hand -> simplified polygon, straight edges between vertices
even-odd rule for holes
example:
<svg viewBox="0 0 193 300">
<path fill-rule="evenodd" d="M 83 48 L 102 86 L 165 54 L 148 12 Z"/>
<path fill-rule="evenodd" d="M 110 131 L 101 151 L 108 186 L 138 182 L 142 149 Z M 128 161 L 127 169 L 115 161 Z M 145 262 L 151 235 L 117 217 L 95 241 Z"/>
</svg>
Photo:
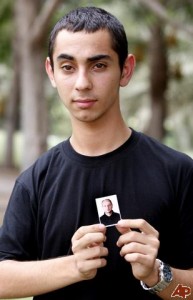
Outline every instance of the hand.
<svg viewBox="0 0 193 300">
<path fill-rule="evenodd" d="M 133 275 L 139 280 L 142 280 L 152 285 L 158 281 L 158 265 L 156 259 L 160 243 L 158 239 L 159 235 L 158 231 L 153 228 L 149 223 L 142 219 L 121 219 L 116 226 L 116 227 L 121 234 L 117 242 L 117 246 L 121 248 L 120 255 L 124 257 L 126 261 L 131 263 Z"/>
<path fill-rule="evenodd" d="M 106 260 L 104 257 L 108 255 L 108 250 L 102 245 L 106 239 L 105 232 L 106 234 L 106 227 L 101 224 L 93 224 L 95 225 L 84 226 L 80 227 L 75 233 L 72 238 L 72 251 L 75 257 L 76 268 L 77 268 L 83 280 L 90 279 L 94 278 L 97 272 L 97 269 L 106 266 Z"/>
</svg>

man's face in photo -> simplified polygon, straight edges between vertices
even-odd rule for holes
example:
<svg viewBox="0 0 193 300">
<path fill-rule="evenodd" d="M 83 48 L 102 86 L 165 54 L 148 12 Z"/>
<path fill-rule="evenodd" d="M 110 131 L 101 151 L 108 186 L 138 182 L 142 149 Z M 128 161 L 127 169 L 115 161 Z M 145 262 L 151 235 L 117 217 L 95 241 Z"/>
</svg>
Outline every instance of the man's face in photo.
<svg viewBox="0 0 193 300">
<path fill-rule="evenodd" d="M 108 214 L 109 213 L 113 210 L 112 209 L 113 206 L 110 200 L 103 200 L 102 205 L 104 212 Z"/>
</svg>

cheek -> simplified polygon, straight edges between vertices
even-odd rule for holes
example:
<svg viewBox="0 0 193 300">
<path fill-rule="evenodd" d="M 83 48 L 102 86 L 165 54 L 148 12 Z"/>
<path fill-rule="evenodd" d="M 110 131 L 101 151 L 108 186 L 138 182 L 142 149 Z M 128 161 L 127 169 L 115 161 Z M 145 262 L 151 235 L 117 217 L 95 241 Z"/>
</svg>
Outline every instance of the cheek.
<svg viewBox="0 0 193 300">
<path fill-rule="evenodd" d="M 66 79 L 62 77 L 57 76 L 59 77 L 55 78 L 56 88 L 57 86 L 58 93 L 62 99 L 63 98 L 65 97 L 63 96 L 68 96 L 71 92 L 73 88 L 73 84 L 72 80 Z M 65 100 L 64 98 L 63 100 Z"/>
<path fill-rule="evenodd" d="M 120 85 L 120 77 L 119 79 L 118 74 L 114 73 L 115 76 L 108 76 L 105 78 L 104 78 L 102 83 L 104 87 L 104 82 L 106 87 L 106 88 L 111 91 L 117 91 Z"/>
<path fill-rule="evenodd" d="M 117 81 L 117 80 L 110 79 L 112 80 L 104 82 L 103 80 L 103 85 L 102 90 L 103 94 L 107 97 L 107 100 L 111 94 L 111 98 L 117 98 L 119 91 L 119 85 Z"/>
</svg>

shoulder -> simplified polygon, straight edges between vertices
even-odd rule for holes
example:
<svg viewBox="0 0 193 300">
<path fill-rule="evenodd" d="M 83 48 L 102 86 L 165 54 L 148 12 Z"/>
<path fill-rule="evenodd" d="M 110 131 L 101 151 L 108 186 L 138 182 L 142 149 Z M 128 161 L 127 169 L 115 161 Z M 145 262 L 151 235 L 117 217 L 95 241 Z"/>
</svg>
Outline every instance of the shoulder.
<svg viewBox="0 0 193 300">
<path fill-rule="evenodd" d="M 134 163 L 135 169 L 142 170 L 148 174 L 150 173 L 158 179 L 163 178 L 162 180 L 167 180 L 177 183 L 177 186 L 182 185 L 180 186 L 186 187 L 188 183 L 191 185 L 193 181 L 193 160 L 190 156 L 185 153 L 179 151 L 170 147 L 151 137 L 143 133 L 139 132 L 133 131 L 135 141 L 135 145 L 130 153 L 130 158 Z"/>
<path fill-rule="evenodd" d="M 113 214 L 119 216 L 119 213 L 114 211 L 113 210 Z"/>
<path fill-rule="evenodd" d="M 100 220 L 102 220 L 106 218 L 106 215 L 104 213 L 101 217 L 100 215 Z"/>
<path fill-rule="evenodd" d="M 143 133 L 139 132 L 135 132 L 138 136 L 138 144 L 137 142 L 138 148 L 138 152 L 140 148 L 140 152 L 147 158 L 156 159 L 158 163 L 159 161 L 163 163 L 171 163 L 186 166 L 192 168 L 193 168 L 193 160 L 189 155 L 185 153 L 175 149 Z"/>
</svg>

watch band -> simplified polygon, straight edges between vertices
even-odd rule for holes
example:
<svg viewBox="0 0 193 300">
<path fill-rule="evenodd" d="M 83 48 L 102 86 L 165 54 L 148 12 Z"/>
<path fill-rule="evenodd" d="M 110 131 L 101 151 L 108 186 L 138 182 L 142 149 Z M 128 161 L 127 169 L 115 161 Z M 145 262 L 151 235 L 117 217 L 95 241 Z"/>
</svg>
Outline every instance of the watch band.
<svg viewBox="0 0 193 300">
<path fill-rule="evenodd" d="M 160 260 L 158 258 L 159 264 L 160 262 L 159 271 L 159 276 L 160 280 L 157 284 L 152 287 L 148 287 L 143 281 L 140 281 L 142 287 L 146 290 L 153 294 L 159 293 L 160 292 L 164 290 L 171 282 L 173 278 L 171 269 L 169 265 L 164 263 Z"/>
</svg>

